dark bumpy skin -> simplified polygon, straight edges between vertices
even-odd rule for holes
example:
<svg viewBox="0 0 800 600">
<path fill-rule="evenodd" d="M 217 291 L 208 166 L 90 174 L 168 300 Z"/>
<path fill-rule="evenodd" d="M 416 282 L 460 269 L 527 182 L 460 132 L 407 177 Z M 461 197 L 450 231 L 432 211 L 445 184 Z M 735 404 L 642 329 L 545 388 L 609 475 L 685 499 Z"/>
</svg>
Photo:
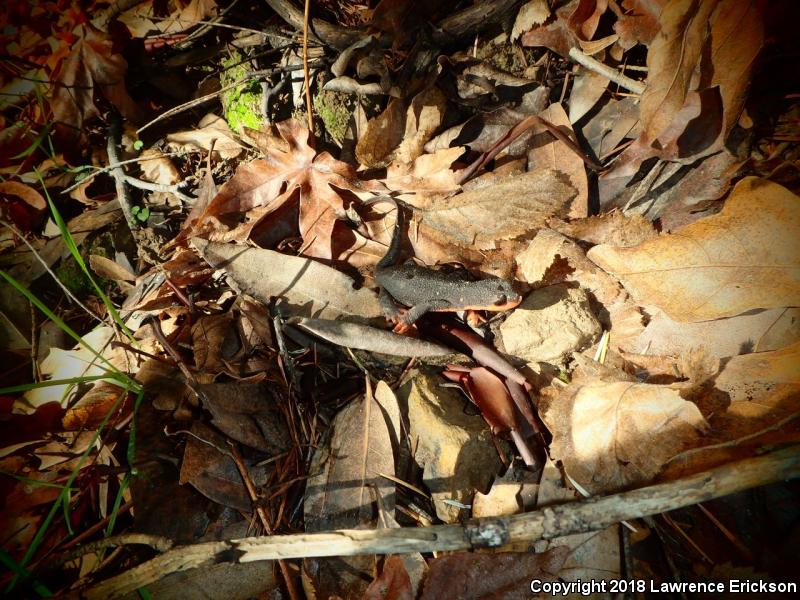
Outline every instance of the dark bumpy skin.
<svg viewBox="0 0 800 600">
<path fill-rule="evenodd" d="M 367 204 L 385 201 L 394 204 L 396 211 L 396 218 L 391 242 L 386 254 L 375 266 L 375 277 L 381 288 L 380 293 L 381 304 L 388 317 L 397 322 L 400 330 L 408 329 L 419 317 L 430 311 L 450 311 L 473 310 L 502 311 L 518 306 L 522 299 L 510 282 L 494 277 L 476 281 L 465 280 L 456 274 L 419 266 L 411 261 L 398 265 L 400 250 L 400 238 L 403 227 L 403 213 L 393 198 L 386 196 L 372 199 Z M 409 307 L 407 311 L 399 310 L 397 303 Z"/>
</svg>

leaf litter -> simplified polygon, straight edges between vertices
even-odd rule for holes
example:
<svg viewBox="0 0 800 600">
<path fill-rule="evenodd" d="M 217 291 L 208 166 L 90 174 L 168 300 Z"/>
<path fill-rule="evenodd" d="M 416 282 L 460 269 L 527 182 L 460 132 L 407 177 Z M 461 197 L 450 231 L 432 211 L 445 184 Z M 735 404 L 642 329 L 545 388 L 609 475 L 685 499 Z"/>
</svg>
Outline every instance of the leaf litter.
<svg viewBox="0 0 800 600">
<path fill-rule="evenodd" d="M 780 77 L 788 2 L 682 1 L 467 3 L 452 15 L 436 2 L 419 13 L 405 0 L 313 6 L 309 53 L 286 32 L 303 33 L 302 12 L 282 0 L 268 3 L 145 2 L 118 14 L 103 1 L 91 18 L 78 7 L 54 17 L 41 2 L 19 7 L 1 36 L 8 56 L 25 56 L 0 82 L 18 101 L 3 104 L 0 264 L 4 275 L 0 312 L 10 352 L 3 402 L 4 550 L 25 577 L 6 575 L 3 587 L 64 593 L 77 581 L 69 568 L 42 569 L 52 552 L 80 567 L 82 592 L 91 595 L 103 585 L 168 588 L 179 575 L 167 570 L 144 580 L 128 567 L 141 561 L 124 536 L 144 535 L 181 543 L 345 529 L 382 533 L 388 541 L 425 534 L 427 525 L 509 515 L 682 478 L 798 443 L 797 310 L 800 303 L 796 98 Z M 206 591 L 216 598 L 258 595 L 359 598 L 528 597 L 530 581 L 699 577 L 689 562 L 698 558 L 783 578 L 794 575 L 760 558 L 763 548 L 785 545 L 782 527 L 755 534 L 713 499 L 703 507 L 719 525 L 684 530 L 699 509 L 680 509 L 681 519 L 655 516 L 529 543 L 505 538 L 489 551 L 435 555 L 425 549 L 396 553 L 389 545 L 357 556 L 320 556 L 309 546 L 302 563 L 279 559 L 273 576 Z M 525 301 L 485 323 L 458 309 L 424 315 L 405 336 L 388 331 L 373 271 L 390 246 L 396 214 L 369 199 L 390 194 L 406 216 L 397 258 L 446 273 L 463 285 L 493 274 L 512 282 Z M 260 129 L 241 129 L 216 94 L 232 48 L 253 71 L 236 95 L 253 94 Z M 106 155 L 111 110 L 125 118 L 119 166 Z M 135 247 L 143 231 L 167 242 L 146 260 Z M 41 306 L 65 336 L 51 339 L 32 306 Z M 122 550 L 104 555 L 102 533 L 122 535 Z M 238 565 L 221 560 L 221 581 L 236 582 Z M 65 342 L 73 327 L 95 352 Z M 730 497 L 739 513 L 753 508 L 741 493 Z M 48 222 L 47 198 L 67 217 Z M 86 542 L 99 543 L 74 560 L 69 553 Z M 428 298 L 424 282 L 414 282 L 421 301 L 452 299 Z M 123 169 L 125 181 L 116 187 L 108 169 Z M 774 479 L 768 493 L 793 494 Z M 24 302 L 5 300 L 28 289 Z"/>
</svg>

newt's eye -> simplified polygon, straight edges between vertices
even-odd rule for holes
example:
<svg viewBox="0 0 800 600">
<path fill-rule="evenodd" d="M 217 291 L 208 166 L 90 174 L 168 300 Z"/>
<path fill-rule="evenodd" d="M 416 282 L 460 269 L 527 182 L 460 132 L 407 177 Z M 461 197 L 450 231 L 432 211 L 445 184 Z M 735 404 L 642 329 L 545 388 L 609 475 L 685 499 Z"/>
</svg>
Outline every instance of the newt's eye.
<svg viewBox="0 0 800 600">
<path fill-rule="evenodd" d="M 505 294 L 501 294 L 498 298 L 495 303 L 497 305 L 503 305 L 507 303 L 507 298 Z"/>
</svg>

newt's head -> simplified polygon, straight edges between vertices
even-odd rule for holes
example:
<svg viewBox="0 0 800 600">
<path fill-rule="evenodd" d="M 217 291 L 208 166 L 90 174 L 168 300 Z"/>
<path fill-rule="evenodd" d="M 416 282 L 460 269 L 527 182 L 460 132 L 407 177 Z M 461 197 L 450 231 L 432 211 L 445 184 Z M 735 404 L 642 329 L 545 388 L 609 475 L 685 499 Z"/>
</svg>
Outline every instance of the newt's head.
<svg viewBox="0 0 800 600">
<path fill-rule="evenodd" d="M 522 296 L 515 291 L 511 282 L 494 277 L 470 283 L 461 290 L 460 304 L 463 309 L 494 311 L 503 311 L 516 307 L 522 300 Z"/>
</svg>

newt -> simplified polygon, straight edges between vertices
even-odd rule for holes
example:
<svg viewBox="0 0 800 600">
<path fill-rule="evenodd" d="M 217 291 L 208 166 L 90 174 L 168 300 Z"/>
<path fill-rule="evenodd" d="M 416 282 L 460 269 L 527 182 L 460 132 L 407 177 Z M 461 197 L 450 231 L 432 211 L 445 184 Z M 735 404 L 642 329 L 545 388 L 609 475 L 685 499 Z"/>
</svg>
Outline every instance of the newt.
<svg viewBox="0 0 800 600">
<path fill-rule="evenodd" d="M 374 271 L 375 278 L 380 287 L 380 303 L 388 318 L 396 324 L 396 331 L 405 332 L 426 312 L 488 311 L 503 311 L 516 307 L 523 299 L 514 289 L 511 282 L 495 277 L 478 280 L 469 280 L 460 275 L 418 265 L 411 259 L 399 265 L 402 232 L 404 225 L 403 211 L 394 199 L 386 195 L 369 200 L 366 205 L 384 201 L 392 203 L 395 207 L 396 217 L 391 241 L 386 253 L 377 264 Z M 399 308 L 398 304 L 408 308 Z"/>
</svg>

